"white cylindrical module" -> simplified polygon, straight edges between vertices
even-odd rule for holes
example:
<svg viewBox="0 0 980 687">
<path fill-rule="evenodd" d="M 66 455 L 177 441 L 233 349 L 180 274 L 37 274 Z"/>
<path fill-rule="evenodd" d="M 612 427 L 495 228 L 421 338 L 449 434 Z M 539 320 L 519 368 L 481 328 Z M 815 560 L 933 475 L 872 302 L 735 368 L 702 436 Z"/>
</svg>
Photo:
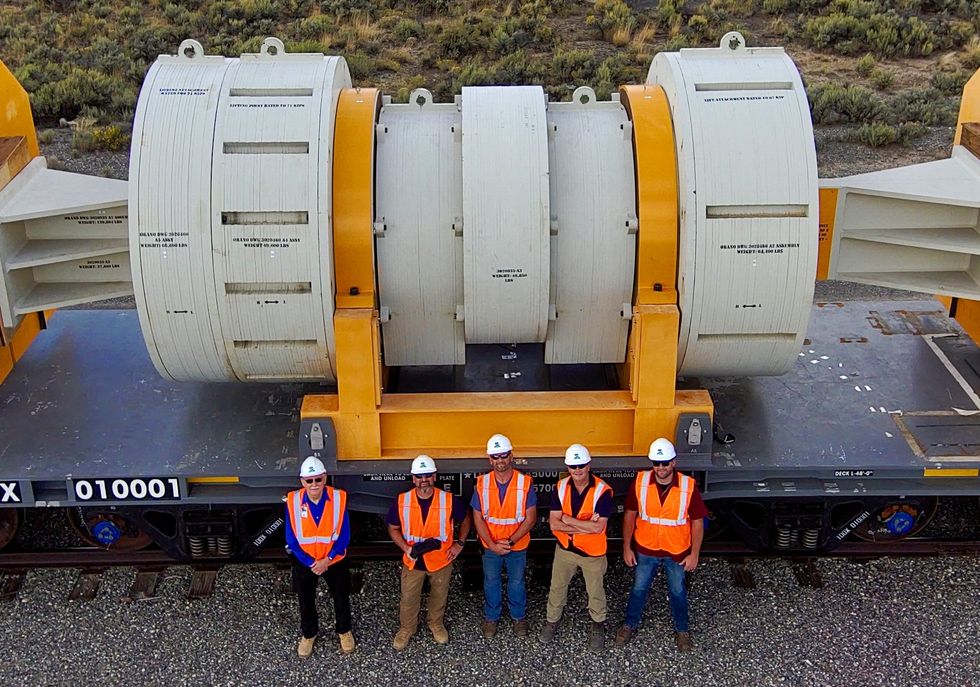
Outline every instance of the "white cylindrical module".
<svg viewBox="0 0 980 687">
<path fill-rule="evenodd" d="M 418 365 L 460 365 L 465 363 L 465 341 L 462 322 L 456 318 L 463 305 L 463 279 L 461 115 L 455 103 L 434 103 L 431 92 L 419 88 L 411 93 L 407 104 L 385 103 L 380 112 L 377 140 L 376 175 L 376 249 L 385 364 L 389 366 Z"/>
<path fill-rule="evenodd" d="M 550 265 L 550 210 L 547 123 L 544 93 L 542 87 L 521 86 L 513 87 L 464 87 L 462 95 L 462 176 L 465 325 L 466 343 L 521 343 L 544 342 L 547 333 Z"/>
<path fill-rule="evenodd" d="M 681 315 L 678 366 L 681 375 L 775 375 L 787 371 L 799 355 L 812 304 L 818 240 L 818 189 L 815 150 L 806 95 L 796 66 L 781 48 L 745 48 L 742 36 L 733 32 L 722 38 L 721 47 L 657 54 L 651 66 L 646 83 L 662 85 L 670 103 L 676 142 L 678 172 L 679 232 L 678 286 Z"/>
<path fill-rule="evenodd" d="M 178 380 L 219 381 L 335 380 L 333 323 L 334 297 L 330 193 L 334 119 L 340 90 L 351 85 L 345 61 L 317 54 L 288 55 L 278 39 L 266 39 L 260 54 L 234 59 L 205 56 L 199 43 L 185 40 L 177 56 L 159 58 L 148 73 L 137 107 L 131 158 L 130 231 L 134 285 L 142 329 L 152 360 L 163 376 Z"/>
<path fill-rule="evenodd" d="M 637 221 L 632 129 L 625 109 L 618 99 L 598 101 L 592 88 L 577 88 L 570 103 L 548 103 L 552 226 L 551 249 L 551 299 L 554 309 L 545 346 L 545 362 L 551 364 L 574 363 L 620 363 L 625 359 L 634 279 Z"/>
</svg>

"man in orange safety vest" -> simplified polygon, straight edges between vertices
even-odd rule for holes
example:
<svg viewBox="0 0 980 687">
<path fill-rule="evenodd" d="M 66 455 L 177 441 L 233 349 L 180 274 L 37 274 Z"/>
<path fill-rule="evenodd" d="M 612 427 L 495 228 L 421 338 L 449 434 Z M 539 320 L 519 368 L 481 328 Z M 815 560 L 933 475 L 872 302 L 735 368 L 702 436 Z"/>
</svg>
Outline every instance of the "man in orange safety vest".
<svg viewBox="0 0 980 687">
<path fill-rule="evenodd" d="M 285 497 L 287 516 L 285 531 L 287 550 L 293 555 L 292 581 L 299 600 L 302 635 L 298 647 L 299 658 L 309 658 L 319 631 L 316 603 L 316 588 L 321 577 L 325 580 L 333 598 L 337 632 L 342 653 L 352 653 L 355 649 L 350 601 L 351 576 L 349 564 L 345 557 L 350 538 L 350 528 L 346 506 L 347 492 L 326 485 L 326 468 L 317 457 L 310 456 L 301 464 L 300 477 L 302 488 L 291 492 Z"/>
<path fill-rule="evenodd" d="M 506 568 L 508 605 L 515 636 L 527 637 L 525 573 L 530 532 L 537 519 L 536 497 L 531 478 L 513 468 L 513 448 L 509 438 L 501 434 L 495 434 L 487 441 L 487 453 L 491 471 L 477 478 L 471 503 L 474 527 L 483 546 L 484 599 L 484 616 L 481 626 L 483 636 L 489 639 L 495 635 L 502 612 L 502 575 Z"/>
<path fill-rule="evenodd" d="M 684 574 L 697 568 L 704 529 L 703 518 L 709 516 L 695 481 L 690 477 L 674 471 L 676 452 L 672 443 L 663 437 L 651 443 L 648 456 L 653 463 L 653 470 L 639 472 L 626 501 L 623 530 L 623 558 L 627 566 L 635 568 L 634 582 L 630 595 L 624 624 L 617 633 L 615 644 L 620 647 L 627 644 L 639 626 L 651 584 L 659 567 L 663 566 L 667 578 L 669 603 L 675 631 L 675 643 L 680 651 L 688 651 L 694 646 L 689 633 L 688 604 Z"/>
<path fill-rule="evenodd" d="M 393 640 L 393 647 L 400 651 L 408 645 L 417 630 L 423 583 L 427 577 L 430 584 L 427 613 L 427 623 L 437 644 L 447 644 L 449 635 L 444 623 L 444 618 L 453 563 L 462 550 L 471 526 L 471 519 L 462 500 L 443 490 L 435 488 L 437 474 L 435 461 L 427 455 L 420 455 L 412 461 L 411 474 L 414 488 L 399 495 L 389 510 L 386 520 L 391 539 L 403 552 L 401 576 L 400 626 Z M 457 523 L 459 527 L 459 538 L 453 537 Z"/>
<path fill-rule="evenodd" d="M 570 475 L 560 480 L 553 492 L 549 523 L 558 543 L 555 549 L 545 623 L 539 635 L 539 641 L 545 645 L 553 640 L 567 600 L 568 586 L 578 570 L 582 571 L 589 601 L 588 609 L 592 622 L 590 626 L 588 644 L 593 651 L 603 649 L 607 608 L 604 579 L 607 568 L 606 526 L 613 509 L 613 492 L 609 484 L 590 473 L 591 454 L 582 444 L 572 444 L 566 451 L 564 462 Z"/>
</svg>

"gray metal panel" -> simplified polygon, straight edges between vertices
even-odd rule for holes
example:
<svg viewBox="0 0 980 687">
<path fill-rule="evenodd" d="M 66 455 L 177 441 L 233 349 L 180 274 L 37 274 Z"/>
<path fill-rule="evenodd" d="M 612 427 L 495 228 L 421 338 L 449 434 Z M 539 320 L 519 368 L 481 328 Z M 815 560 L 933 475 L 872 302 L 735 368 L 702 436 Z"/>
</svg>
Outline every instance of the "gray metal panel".
<svg viewBox="0 0 980 687">
<path fill-rule="evenodd" d="M 715 420 L 736 436 L 735 443 L 715 449 L 716 463 L 723 459 L 740 468 L 911 468 L 934 467 L 936 463 L 918 457 L 895 420 L 930 412 L 956 415 L 954 408 L 978 410 L 966 392 L 921 335 L 943 329 L 956 335 L 948 339 L 935 339 L 975 394 L 980 385 L 980 375 L 961 363 L 978 350 L 943 313 L 942 305 L 931 301 L 877 303 L 867 302 L 832 303 L 815 306 L 808 337 L 792 371 L 780 377 L 743 379 L 728 378 L 699 380 L 711 392 L 715 405 Z"/>
<path fill-rule="evenodd" d="M 304 392 L 321 388 L 288 383 L 245 386 L 214 383 L 172 383 L 161 378 L 151 363 L 143 343 L 136 312 L 128 311 L 64 311 L 56 313 L 0 389 L 0 479 L 63 480 L 67 477 L 180 476 L 235 476 L 289 481 L 297 471 L 295 430 L 298 425 L 298 404 Z"/>
</svg>

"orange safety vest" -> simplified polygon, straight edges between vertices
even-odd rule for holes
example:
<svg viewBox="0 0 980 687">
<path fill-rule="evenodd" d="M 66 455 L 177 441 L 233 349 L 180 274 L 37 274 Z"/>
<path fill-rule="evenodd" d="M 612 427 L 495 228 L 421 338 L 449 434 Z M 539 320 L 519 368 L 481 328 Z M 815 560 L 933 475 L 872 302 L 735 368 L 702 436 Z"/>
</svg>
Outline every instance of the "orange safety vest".
<svg viewBox="0 0 980 687">
<path fill-rule="evenodd" d="M 664 551 L 677 556 L 691 548 L 691 529 L 688 512 L 695 484 L 694 479 L 677 472 L 678 484 L 676 488 L 671 487 L 662 505 L 660 501 L 658 486 L 651 471 L 643 471 L 638 474 L 634 484 L 638 506 L 638 515 L 635 526 L 634 538 L 637 543 L 647 549 L 657 551 Z"/>
<path fill-rule="evenodd" d="M 432 538 L 440 540 L 441 548 L 422 555 L 428 572 L 434 572 L 441 569 L 450 563 L 446 555 L 453 544 L 452 495 L 441 489 L 435 489 L 425 522 L 423 522 L 421 510 L 415 488 L 398 496 L 398 509 L 402 535 L 406 542 L 411 545 Z M 404 553 L 403 564 L 410 569 L 414 569 L 417 562 Z"/>
<path fill-rule="evenodd" d="M 329 500 L 317 525 L 303 499 L 305 488 L 290 492 L 286 498 L 289 518 L 297 540 L 304 552 L 316 560 L 327 557 L 341 532 L 346 506 L 347 495 L 345 491 L 326 486 L 323 495 Z M 337 563 L 345 557 L 346 552 L 333 560 Z"/>
<path fill-rule="evenodd" d="M 591 534 L 572 534 L 551 530 L 565 549 L 570 548 L 570 544 L 591 556 L 601 556 L 606 554 L 607 546 L 606 527 L 599 532 Z M 576 518 L 580 520 L 591 520 L 601 496 L 607 490 L 611 491 L 611 487 L 604 481 L 596 477 L 595 482 L 586 493 L 580 510 Z M 569 476 L 558 482 L 556 487 L 563 514 L 572 516 L 572 491 L 574 487 Z"/>
<path fill-rule="evenodd" d="M 485 548 L 489 548 L 490 543 L 502 539 L 508 539 L 521 525 L 526 519 L 526 502 L 528 492 L 533 488 L 531 477 L 515 470 L 510 482 L 508 483 L 503 503 L 499 500 L 494 474 L 487 473 L 477 478 L 476 489 L 480 495 L 481 513 L 489 531 L 491 542 L 480 540 Z M 511 548 L 515 551 L 526 549 L 530 542 L 530 533 L 525 533 Z"/>
</svg>

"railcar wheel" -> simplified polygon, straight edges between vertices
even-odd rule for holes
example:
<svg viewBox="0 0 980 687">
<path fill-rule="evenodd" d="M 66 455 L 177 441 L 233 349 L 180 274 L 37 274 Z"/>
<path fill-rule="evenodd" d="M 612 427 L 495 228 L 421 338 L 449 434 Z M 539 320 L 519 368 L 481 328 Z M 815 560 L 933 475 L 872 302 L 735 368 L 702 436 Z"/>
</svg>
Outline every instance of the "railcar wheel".
<svg viewBox="0 0 980 687">
<path fill-rule="evenodd" d="M 11 508 L 0 509 L 0 549 L 4 548 L 15 538 L 19 527 L 21 518 L 19 510 Z"/>
<path fill-rule="evenodd" d="M 853 534 L 860 539 L 871 542 L 884 543 L 898 541 L 917 534 L 926 526 L 935 514 L 938 506 L 938 497 L 911 497 L 900 499 L 889 499 L 875 504 L 869 508 L 870 515 L 853 529 Z"/>
<path fill-rule="evenodd" d="M 149 534 L 141 530 L 130 520 L 119 513 L 93 509 L 69 508 L 67 512 L 70 524 L 83 540 L 95 547 L 120 551 L 134 551 L 142 549 L 153 542 Z"/>
</svg>

